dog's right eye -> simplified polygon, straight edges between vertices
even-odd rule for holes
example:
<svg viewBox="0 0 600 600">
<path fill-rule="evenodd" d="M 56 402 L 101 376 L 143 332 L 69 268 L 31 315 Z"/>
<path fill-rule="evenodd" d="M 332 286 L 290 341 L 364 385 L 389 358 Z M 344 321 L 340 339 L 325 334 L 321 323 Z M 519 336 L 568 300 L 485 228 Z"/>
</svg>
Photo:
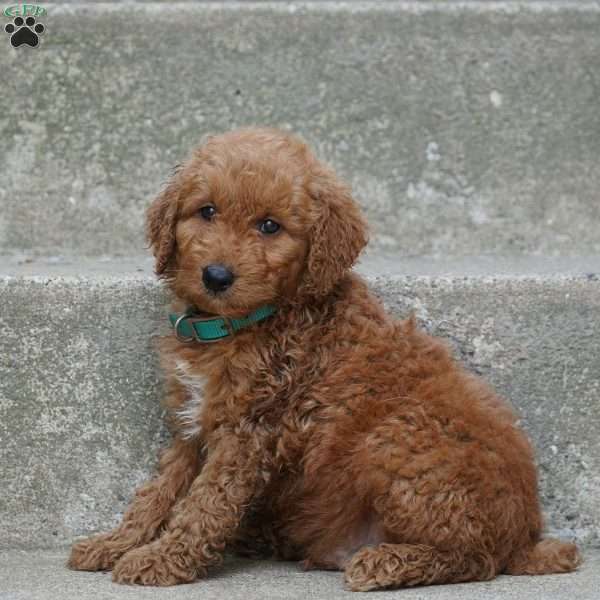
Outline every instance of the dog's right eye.
<svg viewBox="0 0 600 600">
<path fill-rule="evenodd" d="M 201 207 L 199 211 L 200 216 L 205 220 L 210 221 L 213 219 L 216 214 L 216 209 L 214 206 L 210 205 L 206 205 L 202 207 Z"/>
</svg>

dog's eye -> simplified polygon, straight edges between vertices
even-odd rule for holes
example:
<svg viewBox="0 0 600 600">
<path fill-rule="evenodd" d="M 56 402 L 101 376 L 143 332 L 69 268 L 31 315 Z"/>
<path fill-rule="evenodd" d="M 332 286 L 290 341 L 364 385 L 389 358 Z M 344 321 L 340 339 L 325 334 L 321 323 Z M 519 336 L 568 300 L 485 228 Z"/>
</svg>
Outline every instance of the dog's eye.
<svg viewBox="0 0 600 600">
<path fill-rule="evenodd" d="M 211 221 L 216 214 L 216 208 L 212 205 L 206 205 L 202 207 L 201 207 L 199 211 L 200 216 L 205 220 L 210 221 Z"/>
<path fill-rule="evenodd" d="M 270 219 L 266 219 L 259 223 L 259 231 L 264 234 L 270 235 L 275 233 L 280 230 L 280 225 L 274 221 Z"/>
</svg>

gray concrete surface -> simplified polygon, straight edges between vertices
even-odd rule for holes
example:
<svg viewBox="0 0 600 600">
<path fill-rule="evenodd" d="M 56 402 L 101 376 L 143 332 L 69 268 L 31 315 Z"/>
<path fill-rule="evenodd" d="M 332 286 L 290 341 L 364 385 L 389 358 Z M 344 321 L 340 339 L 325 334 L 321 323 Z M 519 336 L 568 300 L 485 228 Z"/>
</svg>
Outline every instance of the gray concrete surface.
<svg viewBox="0 0 600 600">
<path fill-rule="evenodd" d="M 0 548 L 52 547 L 66 543 L 77 535 L 107 528 L 116 523 L 134 488 L 152 472 L 157 449 L 164 441 L 159 405 L 160 390 L 152 337 L 166 330 L 165 309 L 166 296 L 150 274 L 148 259 L 68 263 L 31 262 L 20 265 L 6 258 L 0 279 L 0 464 L 3 470 L 0 491 Z M 368 275 L 373 288 L 395 315 L 405 316 L 413 309 L 425 329 L 448 340 L 470 369 L 485 376 L 516 406 L 538 449 L 542 495 L 550 531 L 594 546 L 600 542 L 600 365 L 600 258 L 499 261 L 483 258 L 453 263 L 388 258 L 364 261 L 359 270 Z"/>
<path fill-rule="evenodd" d="M 174 600 L 194 598 L 200 600 L 226 599 L 235 600 L 266 600 L 355 599 L 365 595 L 344 590 L 340 573 L 317 571 L 303 572 L 296 563 L 257 562 L 239 559 L 229 559 L 224 566 L 206 579 L 193 584 L 167 588 L 147 588 L 120 586 L 112 583 L 108 573 L 87 573 L 67 571 L 64 567 L 66 551 L 26 552 L 13 551 L 0 554 L 0 600 L 114 600 L 134 598 L 138 600 Z M 598 551 L 588 551 L 585 556 L 586 561 L 577 573 L 534 577 L 514 577 L 502 576 L 491 582 L 475 583 L 375 592 L 373 597 L 380 599 L 400 598 L 408 600 L 562 600 L 597 600 L 600 595 L 600 558 Z"/>
<path fill-rule="evenodd" d="M 353 185 L 374 226 L 373 248 L 409 255 L 521 254 L 571 255 L 600 252 L 600 172 L 596 166 L 600 147 L 600 111 L 596 110 L 600 80 L 600 3 L 592 2 L 426 2 L 275 3 L 89 4 L 48 5 L 43 41 L 38 49 L 12 49 L 5 38 L 0 54 L 4 66 L 0 130 L 0 252 L 22 251 L 34 254 L 135 254 L 142 250 L 142 210 L 172 168 L 205 133 L 253 123 L 286 127 L 302 133 Z"/>
</svg>

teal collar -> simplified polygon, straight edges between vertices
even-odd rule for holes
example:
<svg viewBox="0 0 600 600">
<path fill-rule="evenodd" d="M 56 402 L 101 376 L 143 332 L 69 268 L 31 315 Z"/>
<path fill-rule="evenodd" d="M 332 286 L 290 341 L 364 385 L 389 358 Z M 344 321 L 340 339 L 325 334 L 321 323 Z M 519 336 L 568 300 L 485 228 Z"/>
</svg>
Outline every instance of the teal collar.
<svg viewBox="0 0 600 600">
<path fill-rule="evenodd" d="M 241 318 L 234 318 L 215 316 L 205 316 L 189 310 L 182 314 L 170 313 L 169 319 L 177 338 L 183 342 L 214 342 L 231 336 L 239 330 L 255 323 L 262 321 L 275 313 L 277 308 L 267 305 L 254 311 L 245 317 Z"/>
</svg>

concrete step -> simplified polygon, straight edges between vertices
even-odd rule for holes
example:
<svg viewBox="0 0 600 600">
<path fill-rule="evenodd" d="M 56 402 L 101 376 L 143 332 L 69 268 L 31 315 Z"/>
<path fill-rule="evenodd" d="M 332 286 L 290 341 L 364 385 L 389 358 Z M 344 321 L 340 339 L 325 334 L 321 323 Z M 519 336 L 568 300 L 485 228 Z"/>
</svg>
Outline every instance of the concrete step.
<svg viewBox="0 0 600 600">
<path fill-rule="evenodd" d="M 202 600 L 226 599 L 231 600 L 336 600 L 344 598 L 355 600 L 362 595 L 344 591 L 341 573 L 320 571 L 303 572 L 296 563 L 285 563 L 232 559 L 208 578 L 197 583 L 167 588 L 146 588 L 123 586 L 112 583 L 108 573 L 71 572 L 63 566 L 68 552 L 64 551 L 27 552 L 13 551 L 0 553 L 0 597 L 4 600 L 105 600 L 134 599 L 187 600 L 191 598 Z M 586 561 L 577 573 L 536 577 L 514 577 L 502 576 L 491 582 L 450 585 L 377 592 L 376 598 L 412 600 L 522 600 L 532 598 L 539 600 L 597 600 L 600 587 L 600 554 L 596 551 L 587 551 Z"/>
<path fill-rule="evenodd" d="M 132 254 L 142 252 L 142 210 L 173 167 L 204 134 L 249 124 L 269 124 L 297 130 L 352 183 L 374 226 L 373 248 L 408 255 L 533 254 L 560 255 L 599 254 L 600 116 L 596 103 L 600 86 L 600 4 L 596 2 L 366 2 L 215 2 L 48 5 L 42 44 L 25 59 L 6 42 L 0 49 L 4 70 L 0 133 L 0 252 L 79 255 Z"/>
<path fill-rule="evenodd" d="M 118 521 L 133 489 L 151 474 L 159 445 L 165 441 L 159 405 L 160 389 L 152 337 L 167 332 L 166 294 L 152 276 L 148 259 L 64 263 L 0 261 L 0 448 L 2 480 L 0 491 L 0 548 L 52 547 L 69 542 L 74 536 L 108 528 Z M 470 369 L 489 379 L 517 408 L 535 443 L 539 459 L 542 495 L 550 529 L 562 536 L 573 537 L 588 545 L 600 543 L 600 410 L 600 258 L 495 260 L 479 259 L 451 263 L 389 258 L 366 261 L 359 266 L 392 313 L 404 318 L 414 309 L 423 328 L 448 340 Z"/>
</svg>

